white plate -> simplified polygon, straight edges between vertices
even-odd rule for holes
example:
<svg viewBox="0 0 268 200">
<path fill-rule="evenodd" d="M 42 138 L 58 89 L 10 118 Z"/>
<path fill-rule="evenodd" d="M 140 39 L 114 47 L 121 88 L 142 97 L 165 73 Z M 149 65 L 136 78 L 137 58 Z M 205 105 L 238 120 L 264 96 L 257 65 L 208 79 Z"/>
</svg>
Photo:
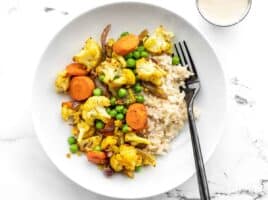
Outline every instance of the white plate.
<svg viewBox="0 0 268 200">
<path fill-rule="evenodd" d="M 37 70 L 33 90 L 33 118 L 35 129 L 41 144 L 49 157 L 59 170 L 76 183 L 93 192 L 106 196 L 125 199 L 142 198 L 153 196 L 167 191 L 181 184 L 194 174 L 195 170 L 189 133 L 187 128 L 179 135 L 171 145 L 171 152 L 165 156 L 158 158 L 158 162 L 156 167 L 143 169 L 141 173 L 136 173 L 136 177 L 132 180 L 123 176 L 118 175 L 107 179 L 97 167 L 87 161 L 85 157 L 80 157 L 74 156 L 68 160 L 65 155 L 68 151 L 68 145 L 66 140 L 70 133 L 70 127 L 60 119 L 60 107 L 61 103 L 65 97 L 55 93 L 53 84 L 55 79 L 56 73 L 64 68 L 70 62 L 73 55 L 79 51 L 86 39 L 90 36 L 99 39 L 102 30 L 106 24 L 112 23 L 112 29 L 110 36 L 118 37 L 121 32 L 126 31 L 137 33 L 146 28 L 152 30 L 161 24 L 165 25 L 168 30 L 172 30 L 177 37 L 173 41 L 186 40 L 198 69 L 201 78 L 202 88 L 196 103 L 201 110 L 201 116 L 197 123 L 203 152 L 204 160 L 207 161 L 213 152 L 220 139 L 223 129 L 226 106 L 226 91 L 224 77 L 222 70 L 215 54 L 208 43 L 196 29 L 185 20 L 177 15 L 165 9 L 146 4 L 136 3 L 118 3 L 104 6 L 91 10 L 81 15 L 73 20 L 58 33 L 50 43 L 44 53 Z"/>
</svg>

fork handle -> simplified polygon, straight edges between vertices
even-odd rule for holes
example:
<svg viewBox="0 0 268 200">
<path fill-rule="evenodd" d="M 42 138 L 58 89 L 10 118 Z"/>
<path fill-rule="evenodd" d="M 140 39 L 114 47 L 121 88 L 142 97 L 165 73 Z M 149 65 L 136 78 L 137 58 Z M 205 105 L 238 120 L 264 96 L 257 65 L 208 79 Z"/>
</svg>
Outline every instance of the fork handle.
<svg viewBox="0 0 268 200">
<path fill-rule="evenodd" d="M 209 191 L 206 174 L 204 165 L 203 161 L 203 157 L 202 154 L 199 140 L 198 133 L 195 122 L 193 111 L 193 107 L 194 106 L 190 105 L 187 110 L 188 112 L 188 118 L 190 131 L 192 143 L 194 157 L 196 170 L 199 188 L 199 192 L 200 194 L 201 200 L 210 200 L 210 196 Z"/>
</svg>

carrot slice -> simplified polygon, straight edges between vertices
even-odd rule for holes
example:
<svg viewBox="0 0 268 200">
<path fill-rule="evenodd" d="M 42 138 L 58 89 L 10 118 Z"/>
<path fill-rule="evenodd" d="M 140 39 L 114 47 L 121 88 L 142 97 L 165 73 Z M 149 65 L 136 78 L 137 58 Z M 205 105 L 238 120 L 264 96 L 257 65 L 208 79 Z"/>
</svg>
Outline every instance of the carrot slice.
<svg viewBox="0 0 268 200">
<path fill-rule="evenodd" d="M 96 164 L 104 164 L 106 160 L 106 156 L 105 153 L 100 151 L 101 152 L 95 151 L 90 151 L 88 152 L 87 153 L 87 157 L 88 161 L 92 162 Z"/>
<path fill-rule="evenodd" d="M 88 73 L 85 66 L 83 64 L 77 63 L 72 63 L 66 66 L 66 68 L 67 74 L 71 76 L 82 76 L 87 74 Z"/>
<path fill-rule="evenodd" d="M 94 83 L 89 77 L 85 76 L 76 76 L 71 79 L 69 91 L 70 96 L 75 100 L 80 101 L 84 100 L 91 96 L 95 87 Z"/>
<path fill-rule="evenodd" d="M 145 128 L 146 128 L 147 122 L 147 117 L 148 119 L 146 107 L 142 104 L 138 103 L 133 103 L 135 104 L 130 105 L 127 112 L 126 117 L 126 121 L 127 123 L 132 129 L 137 130 L 141 130 Z"/>
<path fill-rule="evenodd" d="M 130 34 L 122 37 L 114 43 L 113 48 L 113 50 L 116 54 L 121 55 L 126 55 L 136 49 L 139 43 L 139 37 L 133 34 Z"/>
</svg>

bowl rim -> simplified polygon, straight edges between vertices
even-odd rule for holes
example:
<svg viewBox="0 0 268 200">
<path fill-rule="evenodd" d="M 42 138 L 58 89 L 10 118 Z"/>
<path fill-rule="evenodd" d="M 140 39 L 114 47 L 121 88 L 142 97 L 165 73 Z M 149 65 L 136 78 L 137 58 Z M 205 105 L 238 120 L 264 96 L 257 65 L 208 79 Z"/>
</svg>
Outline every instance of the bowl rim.
<svg viewBox="0 0 268 200">
<path fill-rule="evenodd" d="M 151 3 L 147 3 L 136 1 L 119 1 L 117 2 L 109 3 L 105 3 L 82 12 L 76 15 L 57 30 L 55 34 L 50 38 L 44 48 L 39 59 L 39 61 L 34 73 L 34 76 L 32 90 L 32 105 L 34 101 L 34 94 L 36 78 L 38 73 L 39 66 L 40 66 L 44 56 L 47 48 L 48 48 L 58 35 L 60 35 L 62 31 L 70 24 L 79 18 L 95 10 L 102 9 L 106 7 L 126 4 L 127 5 L 137 5 L 153 7 L 170 13 L 177 16 L 193 29 L 201 36 L 208 45 L 215 58 L 219 65 L 220 70 L 222 74 L 223 81 L 224 95 L 225 100 L 223 105 L 224 109 L 221 126 L 219 126 L 219 134 L 217 140 L 214 144 L 212 148 L 207 152 L 207 159 L 203 161 L 205 165 L 210 159 L 215 150 L 223 135 L 224 127 L 226 121 L 227 109 L 228 111 L 227 97 L 228 89 L 227 91 L 226 77 L 220 62 L 215 52 L 210 43 L 202 33 L 188 21 L 183 17 L 173 11 L 158 5 Z M 38 131 L 37 120 L 35 116 L 35 111 L 33 108 L 31 111 L 31 116 L 33 123 L 33 127 L 36 134 L 39 142 L 46 155 L 52 163 L 53 163 L 57 170 L 74 183 L 90 192 L 104 197 L 120 199 L 144 199 L 157 196 L 164 193 L 174 189 L 181 185 L 194 176 L 196 172 L 194 170 L 189 176 L 189 177 L 177 184 L 167 190 L 159 190 L 159 189 L 155 192 L 151 192 L 145 195 L 141 196 L 137 196 L 131 197 L 127 196 L 113 195 L 104 194 L 93 190 L 93 189 L 87 187 L 74 180 L 66 173 L 59 168 L 54 161 L 49 155 L 45 148 L 44 144 L 40 138 Z"/>
</svg>

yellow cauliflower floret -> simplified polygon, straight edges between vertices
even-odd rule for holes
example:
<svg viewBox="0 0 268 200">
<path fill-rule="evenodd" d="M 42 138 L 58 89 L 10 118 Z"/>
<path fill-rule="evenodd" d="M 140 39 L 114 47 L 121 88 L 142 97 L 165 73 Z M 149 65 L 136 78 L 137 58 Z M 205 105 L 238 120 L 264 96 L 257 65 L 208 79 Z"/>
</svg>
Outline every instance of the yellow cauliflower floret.
<svg viewBox="0 0 268 200">
<path fill-rule="evenodd" d="M 114 79 L 111 83 L 112 87 L 121 87 L 123 85 L 134 85 L 136 80 L 135 76 L 132 70 L 128 69 L 122 69 L 118 75 L 118 78 Z"/>
<path fill-rule="evenodd" d="M 98 106 L 101 106 L 106 107 L 110 106 L 110 101 L 107 97 L 103 96 L 95 96 L 88 98 L 88 100 L 82 105 L 82 109 L 88 111 L 93 109 Z"/>
<path fill-rule="evenodd" d="M 119 64 L 112 63 L 113 59 L 112 58 L 111 62 L 106 61 L 102 62 L 100 66 L 98 66 L 96 70 L 99 75 L 102 74 L 104 75 L 104 79 L 103 82 L 107 84 L 110 88 L 116 88 L 120 87 L 124 85 L 131 85 L 135 84 L 136 79 L 135 78 L 135 74 L 129 69 L 122 69 L 120 65 L 119 67 Z"/>
<path fill-rule="evenodd" d="M 150 144 L 149 140 L 146 139 L 141 137 L 137 136 L 135 132 L 130 132 L 126 134 L 125 135 L 125 142 L 130 142 L 132 146 L 135 146 L 139 144 Z"/>
<path fill-rule="evenodd" d="M 88 99 L 81 107 L 82 114 L 82 118 L 90 125 L 92 125 L 94 124 L 94 120 L 97 119 L 101 120 L 106 123 L 107 122 L 111 119 L 110 115 L 107 112 L 105 108 L 106 107 L 110 106 L 110 101 L 107 97 L 103 96 L 95 96 L 88 98 Z"/>
<path fill-rule="evenodd" d="M 125 145 L 121 145 L 119 149 L 119 153 L 112 156 L 110 163 L 112 167 L 115 171 L 121 171 L 123 168 L 127 170 L 134 171 L 138 160 L 137 152 L 135 148 L 132 146 L 127 145 L 123 144 Z"/>
<path fill-rule="evenodd" d="M 101 144 L 101 149 L 109 149 L 111 147 L 116 145 L 118 141 L 118 138 L 115 136 L 108 136 L 104 139 L 103 140 Z"/>
<path fill-rule="evenodd" d="M 156 54 L 167 53 L 171 53 L 172 49 L 172 45 L 171 40 L 174 36 L 174 34 L 173 33 L 166 30 L 165 29 L 163 26 L 159 26 L 154 32 L 153 34 L 144 40 L 144 45 L 145 49 L 152 53 Z"/>
<path fill-rule="evenodd" d="M 78 135 L 77 139 L 78 143 L 81 142 L 84 137 L 85 134 L 89 131 L 90 127 L 86 122 L 82 121 L 78 123 L 77 126 L 78 131 Z"/>
<path fill-rule="evenodd" d="M 147 60 L 143 58 L 136 61 L 136 71 L 139 79 L 151 82 L 157 86 L 161 86 L 162 84 L 162 79 L 167 73 L 162 69 L 155 63 L 150 60 Z"/>
<path fill-rule="evenodd" d="M 103 137 L 96 135 L 98 136 L 93 136 L 88 139 L 88 143 L 89 143 L 91 148 L 93 149 L 101 144 L 102 138 Z"/>
<path fill-rule="evenodd" d="M 142 150 L 138 149 L 137 150 L 138 156 L 139 154 L 142 158 L 142 161 L 143 165 L 149 165 L 154 166 L 156 165 L 156 161 L 154 156 Z"/>
<path fill-rule="evenodd" d="M 110 164 L 113 170 L 117 172 L 122 171 L 123 167 L 122 163 L 121 162 L 121 158 L 120 154 L 115 154 L 111 157 L 110 162 Z"/>
<path fill-rule="evenodd" d="M 127 64 L 123 56 L 117 55 L 117 54 L 113 52 L 111 62 L 113 65 L 118 66 L 122 68 L 123 68 L 127 66 Z"/>
<path fill-rule="evenodd" d="M 85 44 L 81 51 L 73 57 L 73 59 L 74 61 L 85 65 L 86 66 L 88 71 L 89 71 L 98 65 L 101 60 L 102 52 L 101 54 L 101 49 L 99 45 L 93 38 L 89 38 L 85 43 Z"/>
<path fill-rule="evenodd" d="M 135 169 L 138 158 L 136 149 L 132 146 L 126 145 L 122 145 L 120 146 L 120 150 L 121 162 L 122 164 L 126 170 L 134 171 Z"/>
<path fill-rule="evenodd" d="M 114 65 L 111 62 L 105 61 L 101 63 L 96 69 L 96 71 L 98 75 L 102 74 L 104 75 L 104 79 L 103 82 L 109 85 L 109 83 L 115 79 L 119 74 L 120 68 Z"/>
<path fill-rule="evenodd" d="M 62 70 L 64 71 L 59 72 L 57 75 L 55 82 L 55 87 L 57 92 L 66 92 L 68 90 L 70 81 L 70 77 L 67 74 L 66 70 Z"/>
<path fill-rule="evenodd" d="M 93 149 L 101 144 L 102 137 L 98 135 L 96 136 L 91 136 L 84 139 L 79 142 L 78 144 L 80 148 L 80 150 L 85 152 L 92 151 Z"/>
<path fill-rule="evenodd" d="M 73 118 L 73 116 L 75 112 L 74 110 L 70 108 L 66 105 L 62 105 L 61 110 L 61 114 L 62 118 L 64 121 L 68 121 L 72 116 Z"/>
</svg>

